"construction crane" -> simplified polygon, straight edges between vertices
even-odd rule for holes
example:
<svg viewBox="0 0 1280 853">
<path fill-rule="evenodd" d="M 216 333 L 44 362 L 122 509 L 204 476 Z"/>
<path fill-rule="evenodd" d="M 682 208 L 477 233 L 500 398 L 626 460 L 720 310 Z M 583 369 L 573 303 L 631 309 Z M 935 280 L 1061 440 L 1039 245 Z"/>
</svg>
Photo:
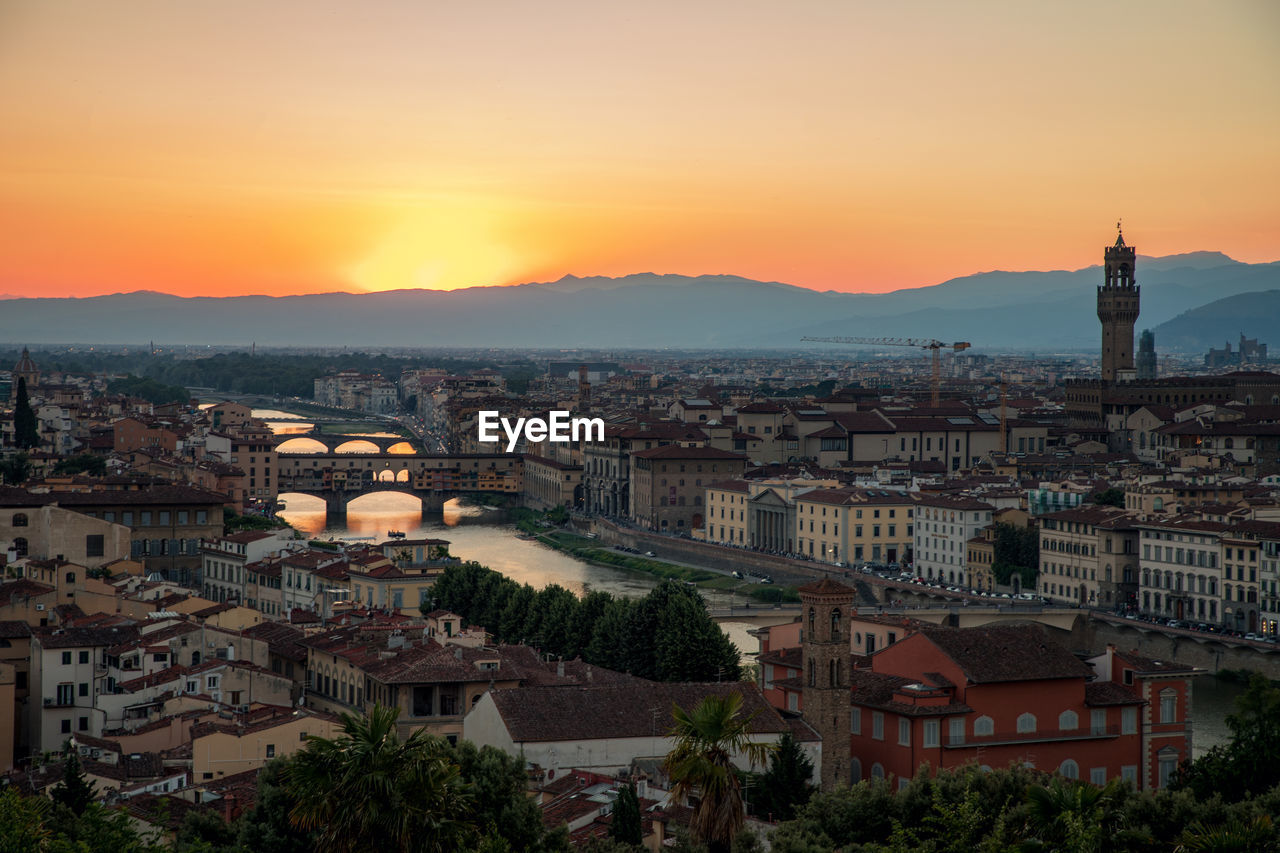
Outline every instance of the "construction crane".
<svg viewBox="0 0 1280 853">
<path fill-rule="evenodd" d="M 957 353 L 971 347 L 970 342 L 954 342 L 949 344 L 935 339 L 899 338 L 879 337 L 807 337 L 800 339 L 806 342 L 817 342 L 885 346 L 897 346 L 927 349 L 932 351 L 932 371 L 931 378 L 932 406 L 936 408 L 940 403 L 940 350 L 948 348 Z"/>
</svg>

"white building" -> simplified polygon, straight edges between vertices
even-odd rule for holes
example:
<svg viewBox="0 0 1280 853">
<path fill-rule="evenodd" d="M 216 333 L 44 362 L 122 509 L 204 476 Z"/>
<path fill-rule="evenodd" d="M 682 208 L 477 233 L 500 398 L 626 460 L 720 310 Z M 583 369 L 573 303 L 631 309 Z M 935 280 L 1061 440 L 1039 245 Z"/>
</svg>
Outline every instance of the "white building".
<svg viewBox="0 0 1280 853">
<path fill-rule="evenodd" d="M 967 541 L 979 536 L 981 529 L 992 523 L 992 505 L 970 498 L 925 495 L 920 497 L 915 509 L 913 544 L 916 576 L 951 584 L 964 584 L 967 576 Z"/>
</svg>

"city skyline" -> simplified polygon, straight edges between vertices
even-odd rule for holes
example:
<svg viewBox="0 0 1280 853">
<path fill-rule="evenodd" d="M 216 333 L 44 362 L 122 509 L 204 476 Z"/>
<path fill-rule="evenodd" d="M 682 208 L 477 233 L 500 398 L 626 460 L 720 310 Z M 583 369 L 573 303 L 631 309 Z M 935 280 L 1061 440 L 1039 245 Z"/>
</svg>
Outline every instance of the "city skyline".
<svg viewBox="0 0 1280 853">
<path fill-rule="evenodd" d="M 310 4 L 143 4 L 120 8 L 19 3 L 5 7 L 0 79 L 14 96 L 0 105 L 7 161 L 0 173 L 0 293 L 15 296 L 84 296 L 141 289 L 188 295 L 272 294 L 483 286 L 629 273 L 732 274 L 823 290 L 870 292 L 925 286 L 983 270 L 1077 269 L 1093 265 L 1118 216 L 1145 256 L 1214 249 L 1253 264 L 1280 258 L 1280 194 L 1280 167 L 1267 146 L 1280 129 L 1277 56 L 1270 41 L 1280 15 L 1270 4 L 1089 3 L 1058 10 L 1001 3 L 894 7 L 813 2 L 778 10 L 762 5 L 608 7 L 574 2 L 484 11 L 384 1 L 363 14 Z"/>
</svg>

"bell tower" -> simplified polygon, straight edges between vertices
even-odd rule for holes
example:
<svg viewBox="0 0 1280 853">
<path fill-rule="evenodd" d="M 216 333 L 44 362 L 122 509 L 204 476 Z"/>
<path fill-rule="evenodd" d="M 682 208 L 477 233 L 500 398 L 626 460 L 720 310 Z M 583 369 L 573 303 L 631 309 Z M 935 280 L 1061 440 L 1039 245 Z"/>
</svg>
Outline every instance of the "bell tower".
<svg viewBox="0 0 1280 853">
<path fill-rule="evenodd" d="M 855 589 L 828 578 L 798 589 L 802 605 L 804 685 L 802 692 L 804 719 L 820 734 L 822 743 L 821 788 L 830 791 L 840 784 L 851 784 L 850 687 L 851 648 L 848 630 L 855 594 Z"/>
<path fill-rule="evenodd" d="M 1136 249 L 1126 245 L 1118 221 L 1117 226 L 1118 234 L 1115 243 L 1104 250 L 1104 284 L 1097 287 L 1097 314 L 1102 326 L 1101 377 L 1104 382 L 1115 382 L 1134 379 L 1135 373 L 1134 346 L 1134 329 L 1139 313 L 1140 289 L 1135 282 Z"/>
</svg>

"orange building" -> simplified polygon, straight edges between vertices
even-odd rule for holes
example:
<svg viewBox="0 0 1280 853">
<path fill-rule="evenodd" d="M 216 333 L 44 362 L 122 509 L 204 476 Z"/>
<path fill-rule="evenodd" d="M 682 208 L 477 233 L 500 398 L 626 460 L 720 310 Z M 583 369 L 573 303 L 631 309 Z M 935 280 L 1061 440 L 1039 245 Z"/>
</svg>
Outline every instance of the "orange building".
<svg viewBox="0 0 1280 853">
<path fill-rule="evenodd" d="M 922 763 L 936 769 L 973 763 L 992 768 L 1022 764 L 1099 784 L 1118 777 L 1143 790 L 1163 786 L 1180 759 L 1190 754 L 1189 683 L 1195 669 L 1115 653 L 1111 648 L 1091 666 L 1049 641 L 1037 627 L 1025 626 L 963 629 L 924 628 L 869 657 L 869 668 L 851 670 L 851 780 L 896 777 L 903 787 Z"/>
</svg>

